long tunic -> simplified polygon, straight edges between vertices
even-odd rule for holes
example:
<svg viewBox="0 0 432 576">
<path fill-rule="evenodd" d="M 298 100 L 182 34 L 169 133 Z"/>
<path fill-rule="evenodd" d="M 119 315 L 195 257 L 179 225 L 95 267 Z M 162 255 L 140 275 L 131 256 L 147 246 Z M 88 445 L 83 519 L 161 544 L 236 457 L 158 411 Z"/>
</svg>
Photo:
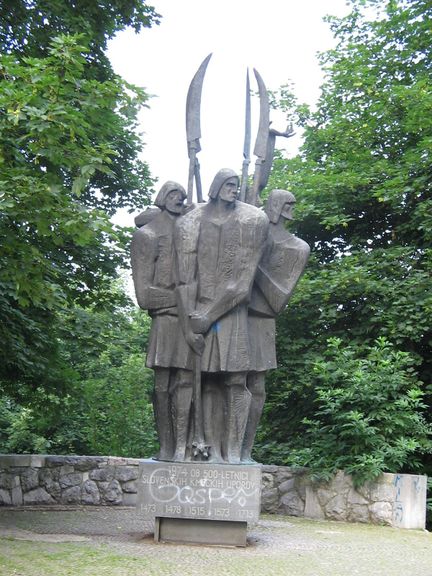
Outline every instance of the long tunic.
<svg viewBox="0 0 432 576">
<path fill-rule="evenodd" d="M 268 228 L 268 217 L 259 209 L 237 201 L 232 208 L 227 210 L 224 219 L 217 218 L 211 202 L 197 208 L 180 219 L 176 224 L 175 237 L 175 246 L 178 262 L 179 285 L 191 288 L 191 296 L 187 302 L 188 312 L 203 312 L 216 303 L 223 311 L 204 336 L 205 340 L 205 347 L 201 362 L 201 369 L 205 372 L 241 372 L 249 370 L 250 362 L 250 351 L 248 331 L 247 305 L 258 263 L 265 245 Z"/>
<path fill-rule="evenodd" d="M 179 324 L 175 289 L 176 281 L 173 236 L 174 226 L 176 218 L 171 216 L 165 211 L 161 211 L 149 223 L 134 232 L 131 247 L 131 252 L 133 276 L 138 303 L 141 308 L 148 310 L 152 320 L 146 363 L 148 367 L 184 368 L 188 369 L 192 367 L 190 350 Z"/>
<path fill-rule="evenodd" d="M 307 243 L 286 231 L 282 238 L 275 239 L 272 234 L 272 227 L 271 225 L 266 246 L 259 265 L 255 283 L 253 287 L 251 301 L 249 307 L 248 329 L 252 360 L 250 366 L 251 371 L 265 371 L 277 367 L 275 339 L 275 317 L 283 310 L 304 270 L 310 251 Z"/>
</svg>

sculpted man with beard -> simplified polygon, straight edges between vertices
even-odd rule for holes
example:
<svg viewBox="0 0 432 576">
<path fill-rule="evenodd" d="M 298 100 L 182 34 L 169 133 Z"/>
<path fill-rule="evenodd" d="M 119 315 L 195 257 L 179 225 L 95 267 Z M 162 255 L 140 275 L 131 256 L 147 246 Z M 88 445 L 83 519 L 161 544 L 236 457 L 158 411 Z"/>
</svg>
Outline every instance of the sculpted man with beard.
<svg viewBox="0 0 432 576">
<path fill-rule="evenodd" d="M 247 381 L 247 385 L 252 397 L 247 426 L 242 449 L 242 463 L 252 462 L 251 453 L 255 436 L 265 401 L 265 375 L 266 371 L 277 367 L 275 342 L 276 334 L 275 318 L 286 306 L 305 268 L 310 252 L 309 245 L 286 229 L 285 222 L 293 220 L 293 212 L 296 200 L 292 192 L 276 189 L 270 193 L 264 209 L 270 221 L 269 232 L 265 248 L 257 270 L 249 308 L 248 331 L 250 340 L 251 360 Z"/>
<path fill-rule="evenodd" d="M 153 403 L 156 425 L 160 446 L 158 459 L 183 461 L 185 456 L 192 392 L 192 376 L 190 360 L 190 351 L 179 325 L 178 318 L 177 300 L 175 290 L 176 282 L 173 235 L 175 223 L 184 212 L 184 202 L 186 195 L 184 188 L 176 182 L 168 181 L 161 188 L 153 204 L 158 208 L 149 210 L 149 216 L 144 217 L 145 224 L 134 233 L 131 248 L 132 266 L 135 289 L 139 306 L 148 311 L 152 319 L 152 323 L 147 353 L 146 365 L 154 370 L 154 384 Z"/>
<path fill-rule="evenodd" d="M 200 355 L 201 379 L 203 399 L 203 419 L 205 443 L 210 446 L 209 461 L 239 463 L 252 395 L 246 387 L 246 378 L 251 365 L 248 325 L 248 304 L 255 275 L 265 244 L 269 225 L 267 217 L 260 209 L 237 200 L 239 178 L 233 170 L 223 169 L 217 173 L 210 188 L 208 203 L 200 205 L 177 221 L 175 232 L 175 246 L 178 270 L 178 300 L 179 316 L 185 338 L 194 354 Z"/>
</svg>

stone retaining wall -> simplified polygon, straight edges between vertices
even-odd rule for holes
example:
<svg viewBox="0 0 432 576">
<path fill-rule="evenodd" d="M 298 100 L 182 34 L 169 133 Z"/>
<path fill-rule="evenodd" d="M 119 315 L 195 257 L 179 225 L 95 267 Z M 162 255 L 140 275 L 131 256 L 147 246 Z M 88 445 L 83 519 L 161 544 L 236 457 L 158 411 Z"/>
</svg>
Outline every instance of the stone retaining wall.
<svg viewBox="0 0 432 576">
<path fill-rule="evenodd" d="M 376 482 L 369 482 L 359 488 L 354 487 L 351 476 L 339 471 L 330 483 L 320 484 L 312 482 L 306 469 L 297 469 L 273 466 L 262 466 L 262 497 L 261 508 L 263 512 L 298 516 L 317 519 L 384 524 L 402 528 L 424 529 L 426 522 L 426 504 L 427 476 L 384 473 Z"/>
<path fill-rule="evenodd" d="M 13 506 L 46 504 L 119 505 L 135 505 L 137 492 L 136 481 L 138 477 L 139 459 L 109 457 L 21 455 L 2 455 L 0 459 L 0 504 Z"/>
<path fill-rule="evenodd" d="M 398 527 L 424 529 L 426 516 L 426 476 L 394 474 L 383 474 L 377 482 L 369 483 L 358 489 L 354 488 L 351 477 L 339 471 L 332 481 L 326 484 L 315 484 L 310 480 L 307 470 L 264 465 L 262 469 L 262 512 L 306 517 L 310 518 L 385 524 Z M 135 505 L 137 497 L 137 482 L 140 459 L 114 457 L 19 455 L 0 455 L 0 506 L 19 506 L 57 504 L 76 505 Z"/>
</svg>

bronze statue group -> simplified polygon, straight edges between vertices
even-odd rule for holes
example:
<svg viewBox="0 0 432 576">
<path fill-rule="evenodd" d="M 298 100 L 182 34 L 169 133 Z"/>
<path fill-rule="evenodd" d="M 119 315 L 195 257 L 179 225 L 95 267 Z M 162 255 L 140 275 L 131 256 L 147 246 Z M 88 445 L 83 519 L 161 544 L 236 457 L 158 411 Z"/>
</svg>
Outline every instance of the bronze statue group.
<svg viewBox="0 0 432 576">
<path fill-rule="evenodd" d="M 160 449 L 157 459 L 174 462 L 199 461 L 222 463 L 252 463 L 251 453 L 265 398 L 265 372 L 276 367 L 275 336 L 275 318 L 285 307 L 305 267 L 309 254 L 309 246 L 286 230 L 285 221 L 291 220 L 295 199 L 291 192 L 274 189 L 269 195 L 264 210 L 254 205 L 268 178 L 274 146 L 268 120 L 268 103 L 264 84 L 255 70 L 261 101 L 260 127 L 254 152 L 258 157 L 253 186 L 246 189 L 247 172 L 241 179 L 232 169 L 222 169 L 216 175 L 208 192 L 208 202 L 203 202 L 196 153 L 199 149 L 199 100 L 204 72 L 210 57 L 207 57 L 192 81 L 188 96 L 187 123 L 190 162 L 188 194 L 179 183 L 168 181 L 161 187 L 152 207 L 139 216 L 131 247 L 133 277 L 138 305 L 152 317 L 146 364 L 154 370 L 153 406 Z M 197 204 L 192 204 L 191 191 L 194 176 L 197 184 Z M 247 104 L 250 84 L 247 79 Z M 249 161 L 245 150 L 246 168 Z"/>
<path fill-rule="evenodd" d="M 276 367 L 275 340 L 275 318 L 285 306 L 305 266 L 309 253 L 309 246 L 286 230 L 284 222 L 291 219 L 295 198 L 289 191 L 272 190 L 264 210 L 237 200 L 239 178 L 233 170 L 223 169 L 218 172 L 210 188 L 208 202 L 185 207 L 186 192 L 180 184 L 169 182 L 163 185 L 155 201 L 158 211 L 151 210 L 152 218 L 134 233 L 131 250 L 133 275 L 138 305 L 150 313 L 152 324 L 147 354 L 147 366 L 154 370 L 154 411 L 160 446 L 159 459 L 180 462 L 197 459 L 213 462 L 250 463 L 252 446 L 265 399 L 265 371 Z"/>
</svg>

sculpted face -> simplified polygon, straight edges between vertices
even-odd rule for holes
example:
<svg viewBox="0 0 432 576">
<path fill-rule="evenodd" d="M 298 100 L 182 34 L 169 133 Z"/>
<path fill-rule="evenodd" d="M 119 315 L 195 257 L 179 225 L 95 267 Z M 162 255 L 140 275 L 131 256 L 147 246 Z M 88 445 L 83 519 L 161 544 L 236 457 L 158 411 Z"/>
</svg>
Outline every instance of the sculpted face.
<svg viewBox="0 0 432 576">
<path fill-rule="evenodd" d="M 293 213 L 295 205 L 295 201 L 291 201 L 293 202 L 286 202 L 283 206 L 281 212 L 281 217 L 282 217 L 288 220 L 293 220 Z"/>
<path fill-rule="evenodd" d="M 218 198 L 226 202 L 230 203 L 234 202 L 237 198 L 238 188 L 238 180 L 235 176 L 225 181 L 222 186 L 218 194 Z"/>
<path fill-rule="evenodd" d="M 180 214 L 183 209 L 184 200 L 185 198 L 183 194 L 180 190 L 173 190 L 168 193 L 165 202 L 165 209 L 169 212 L 173 214 Z"/>
</svg>

